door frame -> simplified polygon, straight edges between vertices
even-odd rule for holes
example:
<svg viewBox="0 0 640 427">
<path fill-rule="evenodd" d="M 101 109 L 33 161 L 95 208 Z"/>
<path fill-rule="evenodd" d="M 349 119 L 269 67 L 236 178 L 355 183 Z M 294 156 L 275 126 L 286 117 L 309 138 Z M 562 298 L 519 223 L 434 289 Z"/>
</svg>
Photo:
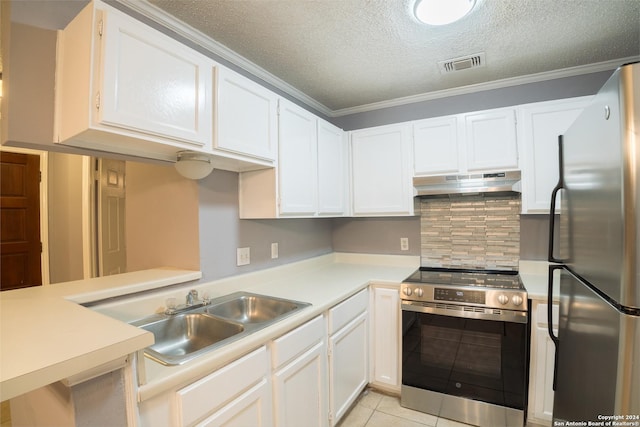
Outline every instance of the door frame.
<svg viewBox="0 0 640 427">
<path fill-rule="evenodd" d="M 48 152 L 44 151 L 15 147 L 0 146 L 0 151 L 15 153 L 35 155 L 39 156 L 40 162 L 39 167 L 41 176 L 39 186 L 40 220 L 40 240 L 42 245 L 41 258 L 42 285 L 46 286 L 50 284 L 49 262 L 49 242 L 48 237 L 49 233 L 48 226 Z"/>
</svg>

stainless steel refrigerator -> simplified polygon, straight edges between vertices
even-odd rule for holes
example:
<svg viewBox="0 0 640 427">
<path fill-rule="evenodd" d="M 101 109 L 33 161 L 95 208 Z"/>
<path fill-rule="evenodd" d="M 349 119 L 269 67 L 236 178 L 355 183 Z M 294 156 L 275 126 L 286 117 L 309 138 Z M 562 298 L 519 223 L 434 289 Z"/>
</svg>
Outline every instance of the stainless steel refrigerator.
<svg viewBox="0 0 640 427">
<path fill-rule="evenodd" d="M 592 425 L 587 422 L 627 422 L 609 425 L 640 425 L 640 204 L 640 62 L 619 67 L 587 107 L 560 139 L 560 182 L 554 190 L 550 216 L 550 261 L 559 264 L 549 267 L 549 312 L 554 293 L 559 285 L 560 313 L 557 336 L 550 327 L 549 332 L 556 346 L 554 392 L 553 425 Z M 561 214 L 554 216 L 557 194 L 561 195 Z M 568 420 L 586 424 L 569 424 Z M 554 243 L 554 231 L 558 234 Z"/>
</svg>

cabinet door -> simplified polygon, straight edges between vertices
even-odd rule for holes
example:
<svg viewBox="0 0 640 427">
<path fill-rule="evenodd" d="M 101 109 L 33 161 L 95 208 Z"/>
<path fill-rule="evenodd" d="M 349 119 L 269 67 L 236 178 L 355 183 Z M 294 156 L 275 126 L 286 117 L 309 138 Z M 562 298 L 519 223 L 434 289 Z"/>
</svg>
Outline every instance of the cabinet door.
<svg viewBox="0 0 640 427">
<path fill-rule="evenodd" d="M 267 376 L 268 366 L 268 356 L 266 348 L 263 346 L 199 380 L 179 390 L 175 394 L 174 404 L 176 419 L 174 425 L 183 426 L 193 425 L 210 414 L 223 410 L 225 403 L 236 396 L 245 394 L 257 384 L 261 384 Z"/>
<path fill-rule="evenodd" d="M 274 374 L 273 379 L 274 394 L 275 424 L 282 427 L 317 426 L 327 426 L 328 422 L 326 382 L 326 346 L 324 341 L 317 344 L 292 362 Z"/>
<path fill-rule="evenodd" d="M 354 215 L 409 215 L 413 213 L 412 185 L 411 176 L 410 124 L 400 124 L 355 131 L 351 135 L 352 165 L 352 187 L 353 209 Z"/>
<path fill-rule="evenodd" d="M 529 411 L 529 420 L 551 423 L 553 411 L 554 396 L 553 385 L 553 377 L 555 358 L 555 346 L 548 333 L 547 310 L 548 304 L 534 302 L 532 313 L 532 336 Z M 556 334 L 559 309 L 558 303 L 553 305 L 553 328 Z"/>
<path fill-rule="evenodd" d="M 344 137 L 344 132 L 340 129 L 323 120 L 318 120 L 317 144 L 318 180 L 318 213 L 329 215 L 341 215 L 345 213 L 345 205 L 347 182 L 346 170 L 347 166 L 346 160 L 347 148 Z"/>
<path fill-rule="evenodd" d="M 102 88 L 99 95 L 98 121 L 103 124 L 171 138 L 201 146 L 211 147 L 212 121 L 212 101 L 211 97 L 212 73 L 212 61 L 203 55 L 121 13 L 105 11 L 104 16 L 102 43 Z"/>
<path fill-rule="evenodd" d="M 280 214 L 314 215 L 317 210 L 317 152 L 316 117 L 305 110 L 287 101 L 281 99 L 279 113 L 279 182 Z"/>
<path fill-rule="evenodd" d="M 515 113 L 513 109 L 501 109 L 464 115 L 466 132 L 467 170 L 471 171 L 507 169 L 518 169 L 518 157 L 516 135 Z"/>
<path fill-rule="evenodd" d="M 330 338 L 329 349 L 329 360 L 330 374 L 329 378 L 330 390 L 330 411 L 331 425 L 335 425 L 343 416 L 357 398 L 368 382 L 368 360 L 367 319 L 368 313 L 364 312 Z"/>
<path fill-rule="evenodd" d="M 558 142 L 558 136 L 563 134 L 593 97 L 583 97 L 578 99 L 554 101 L 532 104 L 519 108 L 523 146 L 522 179 L 523 188 L 522 199 L 522 213 L 548 213 L 550 206 L 550 198 L 552 190 L 558 182 L 559 175 Z M 560 196 L 557 200 L 558 213 L 560 205 Z"/>
<path fill-rule="evenodd" d="M 413 126 L 414 138 L 414 175 L 422 175 L 452 173 L 457 173 L 460 169 L 458 148 L 457 121 L 456 116 L 449 116 L 415 122 Z"/>
<path fill-rule="evenodd" d="M 205 420 L 197 424 L 197 426 L 245 427 L 267 427 L 273 425 L 273 421 L 271 407 L 271 400 L 269 383 L 264 380 L 259 383 Z"/>
<path fill-rule="evenodd" d="M 380 385 L 393 391 L 400 391 L 399 368 L 400 340 L 399 330 L 400 306 L 399 289 L 378 287 L 373 286 L 372 291 L 371 330 L 371 381 L 375 384 Z"/>
<path fill-rule="evenodd" d="M 219 67 L 217 71 L 217 119 L 216 126 L 217 132 L 216 147 L 227 150 L 275 161 L 277 142 L 277 98 L 275 94 L 245 77 L 225 68 Z"/>
<path fill-rule="evenodd" d="M 536 386 L 533 399 L 534 403 L 534 414 L 535 418 L 548 421 L 552 420 L 554 391 L 553 390 L 553 377 L 555 353 L 555 345 L 549 336 L 546 327 L 536 326 L 535 356 L 536 360 L 535 382 Z"/>
</svg>

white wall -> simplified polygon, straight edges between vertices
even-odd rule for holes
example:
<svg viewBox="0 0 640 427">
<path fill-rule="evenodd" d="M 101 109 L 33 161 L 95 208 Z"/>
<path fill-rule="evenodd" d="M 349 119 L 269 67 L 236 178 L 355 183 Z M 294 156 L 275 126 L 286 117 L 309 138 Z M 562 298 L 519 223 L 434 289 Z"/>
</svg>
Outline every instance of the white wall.
<svg viewBox="0 0 640 427">
<path fill-rule="evenodd" d="M 83 243 L 82 216 L 82 157 L 58 153 L 50 152 L 48 169 L 49 235 L 49 250 L 50 284 L 83 279 L 83 254 L 82 247 Z"/>
</svg>

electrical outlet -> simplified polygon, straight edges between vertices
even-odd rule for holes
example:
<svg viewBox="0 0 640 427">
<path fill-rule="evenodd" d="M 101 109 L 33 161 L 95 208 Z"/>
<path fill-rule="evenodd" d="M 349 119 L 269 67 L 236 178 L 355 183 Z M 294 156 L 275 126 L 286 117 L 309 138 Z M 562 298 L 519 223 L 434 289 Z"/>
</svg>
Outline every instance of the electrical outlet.
<svg viewBox="0 0 640 427">
<path fill-rule="evenodd" d="M 401 250 L 404 251 L 408 251 L 409 249 L 409 245 L 408 238 L 404 237 L 400 239 Z"/>
<path fill-rule="evenodd" d="M 279 255 L 278 250 L 278 244 L 279 243 L 275 242 L 271 244 L 271 258 L 273 259 L 277 259 Z"/>
<path fill-rule="evenodd" d="M 241 266 L 250 264 L 250 250 L 249 246 L 244 248 L 237 248 L 237 266 Z"/>
</svg>

